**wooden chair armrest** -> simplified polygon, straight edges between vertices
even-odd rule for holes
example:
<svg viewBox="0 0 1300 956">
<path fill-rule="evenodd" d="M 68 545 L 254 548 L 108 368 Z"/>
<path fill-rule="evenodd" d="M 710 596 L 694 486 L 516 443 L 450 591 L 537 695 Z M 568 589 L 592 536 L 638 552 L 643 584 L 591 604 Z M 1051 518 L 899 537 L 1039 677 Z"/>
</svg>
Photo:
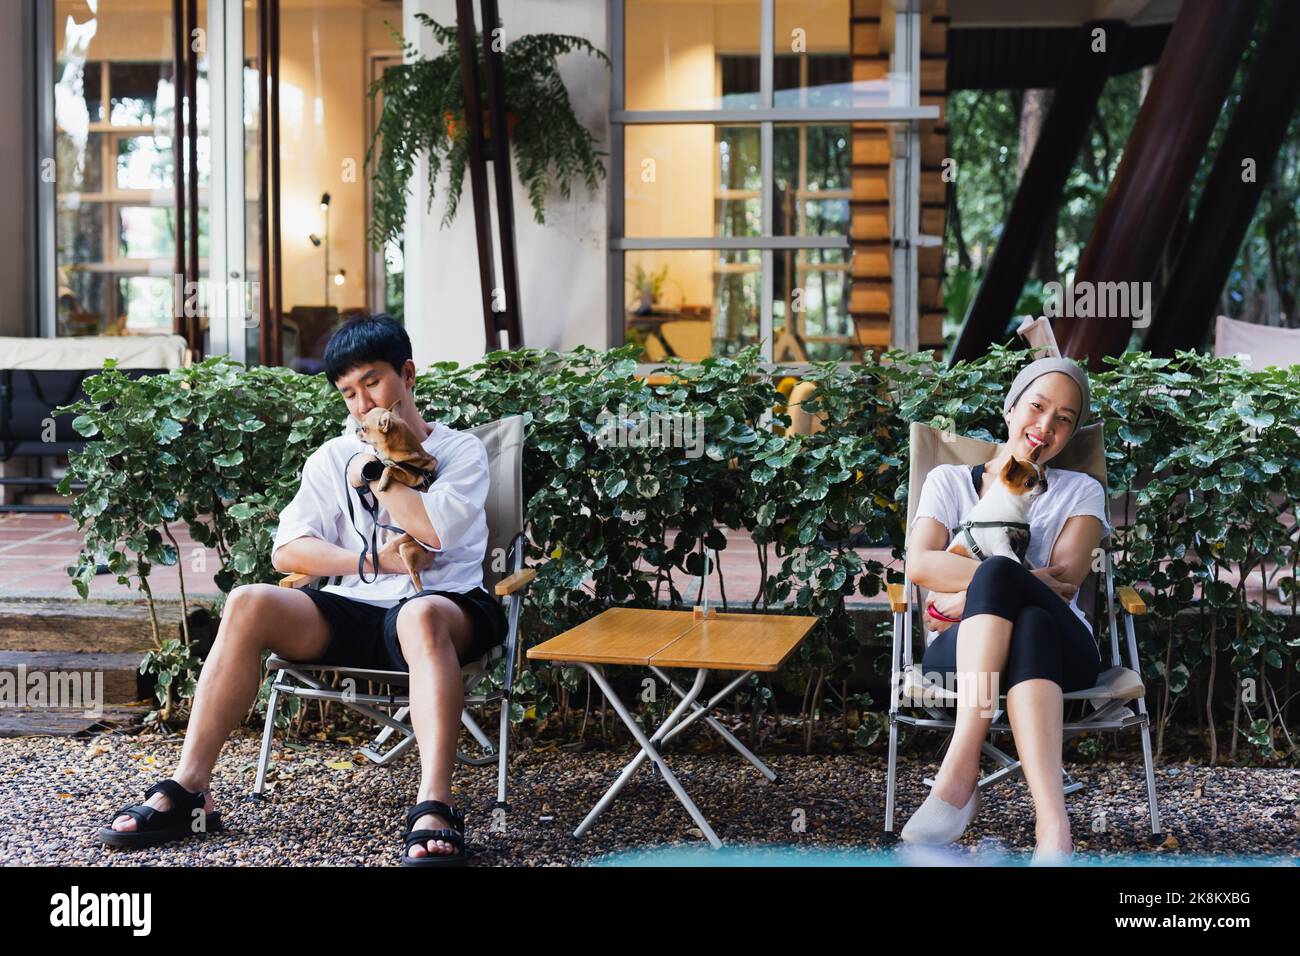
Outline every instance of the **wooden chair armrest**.
<svg viewBox="0 0 1300 956">
<path fill-rule="evenodd" d="M 311 575 L 297 572 L 288 574 L 278 582 L 280 587 L 295 588 L 305 587 L 319 579 L 319 575 Z"/>
<path fill-rule="evenodd" d="M 903 583 L 887 583 L 887 590 L 892 613 L 898 613 L 905 612 L 908 608 L 907 589 Z"/>
<path fill-rule="evenodd" d="M 498 582 L 495 586 L 495 595 L 500 596 L 506 596 L 526 588 L 535 577 L 537 573 L 537 568 L 524 568 Z"/>
<path fill-rule="evenodd" d="M 1146 614 L 1148 606 L 1138 592 L 1132 586 L 1119 586 L 1116 591 L 1120 602 L 1126 612 L 1134 616 Z"/>
</svg>

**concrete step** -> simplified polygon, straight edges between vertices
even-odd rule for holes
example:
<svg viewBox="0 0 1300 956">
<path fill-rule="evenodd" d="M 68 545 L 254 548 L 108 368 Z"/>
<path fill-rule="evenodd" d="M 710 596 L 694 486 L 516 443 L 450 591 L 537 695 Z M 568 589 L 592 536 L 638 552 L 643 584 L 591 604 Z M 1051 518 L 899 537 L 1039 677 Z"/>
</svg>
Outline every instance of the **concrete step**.
<svg viewBox="0 0 1300 956">
<path fill-rule="evenodd" d="M 110 653 L 76 653 L 53 651 L 0 651 L 0 708 L 31 706 L 42 708 L 67 707 L 79 711 L 112 704 L 136 703 L 146 696 L 139 671 L 144 652 Z"/>
</svg>

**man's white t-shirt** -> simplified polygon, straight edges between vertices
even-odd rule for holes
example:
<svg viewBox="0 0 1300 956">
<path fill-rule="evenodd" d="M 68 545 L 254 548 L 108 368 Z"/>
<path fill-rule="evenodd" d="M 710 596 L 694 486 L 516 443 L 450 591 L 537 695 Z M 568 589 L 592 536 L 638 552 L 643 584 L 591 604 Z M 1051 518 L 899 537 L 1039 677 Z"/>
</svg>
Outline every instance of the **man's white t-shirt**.
<svg viewBox="0 0 1300 956">
<path fill-rule="evenodd" d="M 486 447 L 476 436 L 432 422 L 430 435 L 420 444 L 437 461 L 436 478 L 422 497 L 427 515 L 442 547 L 436 549 L 420 542 L 435 557 L 419 575 L 425 588 L 463 593 L 482 587 L 482 568 L 488 537 L 484 506 L 490 485 Z M 353 454 L 370 450 L 356 436 L 354 420 L 349 415 L 347 433 L 326 442 L 306 459 L 299 491 L 281 513 L 271 553 L 288 542 L 305 535 L 349 549 L 360 557 L 363 540 L 368 547 L 374 522 L 346 480 L 346 465 Z M 378 606 L 393 607 L 402 599 L 418 594 L 408 574 L 381 574 L 374 578 L 372 554 L 367 553 L 365 565 L 366 583 L 354 572 L 342 576 L 339 584 L 327 584 L 322 590 Z M 381 503 L 378 514 L 380 524 L 396 524 Z M 377 539 L 380 547 L 395 534 L 380 527 Z M 350 493 L 355 531 L 349 519 L 347 497 Z"/>
<path fill-rule="evenodd" d="M 1103 529 L 1103 538 L 1113 530 L 1108 521 L 1104 489 L 1096 479 L 1085 473 L 1048 467 L 1048 490 L 1034 499 L 1029 509 L 1030 541 L 1025 558 L 1031 568 L 1047 567 L 1057 538 L 1068 518 L 1077 515 L 1090 515 L 1100 519 Z M 958 526 L 980 499 L 975 489 L 970 467 L 954 464 L 938 465 L 929 472 L 923 485 L 913 524 L 919 517 L 931 517 L 948 529 L 950 543 L 952 529 Z M 1078 605 L 1078 592 L 1070 602 L 1070 609 L 1087 625 L 1086 617 Z"/>
</svg>

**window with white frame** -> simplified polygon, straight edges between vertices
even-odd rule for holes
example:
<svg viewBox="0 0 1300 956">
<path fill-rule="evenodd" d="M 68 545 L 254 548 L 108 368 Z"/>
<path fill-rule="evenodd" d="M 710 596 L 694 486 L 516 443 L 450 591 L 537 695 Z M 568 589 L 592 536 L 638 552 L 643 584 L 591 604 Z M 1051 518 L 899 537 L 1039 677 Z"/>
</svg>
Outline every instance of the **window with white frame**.
<svg viewBox="0 0 1300 956">
<path fill-rule="evenodd" d="M 163 20 L 153 19 L 151 38 L 99 29 L 101 18 L 79 23 L 70 15 L 55 20 L 54 143 L 56 166 L 56 333 L 60 335 L 170 333 L 173 327 L 173 267 L 175 240 L 173 117 L 175 95 L 170 57 L 170 32 Z M 210 170 L 209 141 L 206 126 L 199 131 L 197 156 L 199 176 L 199 251 L 201 268 L 206 267 L 208 229 L 206 205 Z M 137 57 L 148 45 L 159 48 L 156 59 L 120 58 L 123 53 Z M 197 78 L 198 101 L 206 101 L 207 75 Z"/>
</svg>

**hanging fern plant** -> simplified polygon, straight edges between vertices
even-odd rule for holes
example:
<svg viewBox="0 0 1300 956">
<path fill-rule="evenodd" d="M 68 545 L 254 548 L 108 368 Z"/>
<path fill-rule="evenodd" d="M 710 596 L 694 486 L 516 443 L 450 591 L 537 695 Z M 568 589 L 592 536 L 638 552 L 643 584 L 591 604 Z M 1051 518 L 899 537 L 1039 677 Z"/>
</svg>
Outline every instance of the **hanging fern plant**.
<svg viewBox="0 0 1300 956">
<path fill-rule="evenodd" d="M 403 229 L 409 181 L 421 152 L 428 154 L 428 209 L 432 209 L 437 177 L 446 162 L 450 178 L 442 228 L 455 219 L 469 156 L 469 130 L 466 121 L 457 28 L 443 26 L 423 13 L 415 17 L 432 30 L 444 51 L 432 59 L 415 56 L 413 43 L 404 42 L 406 63 L 387 69 L 368 91 L 371 98 L 382 95 L 382 111 L 366 157 L 366 165 L 373 170 L 374 202 L 369 238 L 375 249 L 400 238 Z M 503 51 L 504 97 L 510 127 L 509 138 L 520 180 L 527 188 L 536 223 L 544 224 L 544 198 L 552 178 L 562 197 L 569 199 L 572 180 L 580 176 L 592 192 L 606 173 L 590 132 L 577 120 L 555 62 L 559 55 L 582 50 L 610 64 L 607 56 L 582 37 L 552 34 L 530 34 L 507 43 Z M 486 96 L 485 63 L 480 33 L 474 42 L 481 89 Z"/>
</svg>

